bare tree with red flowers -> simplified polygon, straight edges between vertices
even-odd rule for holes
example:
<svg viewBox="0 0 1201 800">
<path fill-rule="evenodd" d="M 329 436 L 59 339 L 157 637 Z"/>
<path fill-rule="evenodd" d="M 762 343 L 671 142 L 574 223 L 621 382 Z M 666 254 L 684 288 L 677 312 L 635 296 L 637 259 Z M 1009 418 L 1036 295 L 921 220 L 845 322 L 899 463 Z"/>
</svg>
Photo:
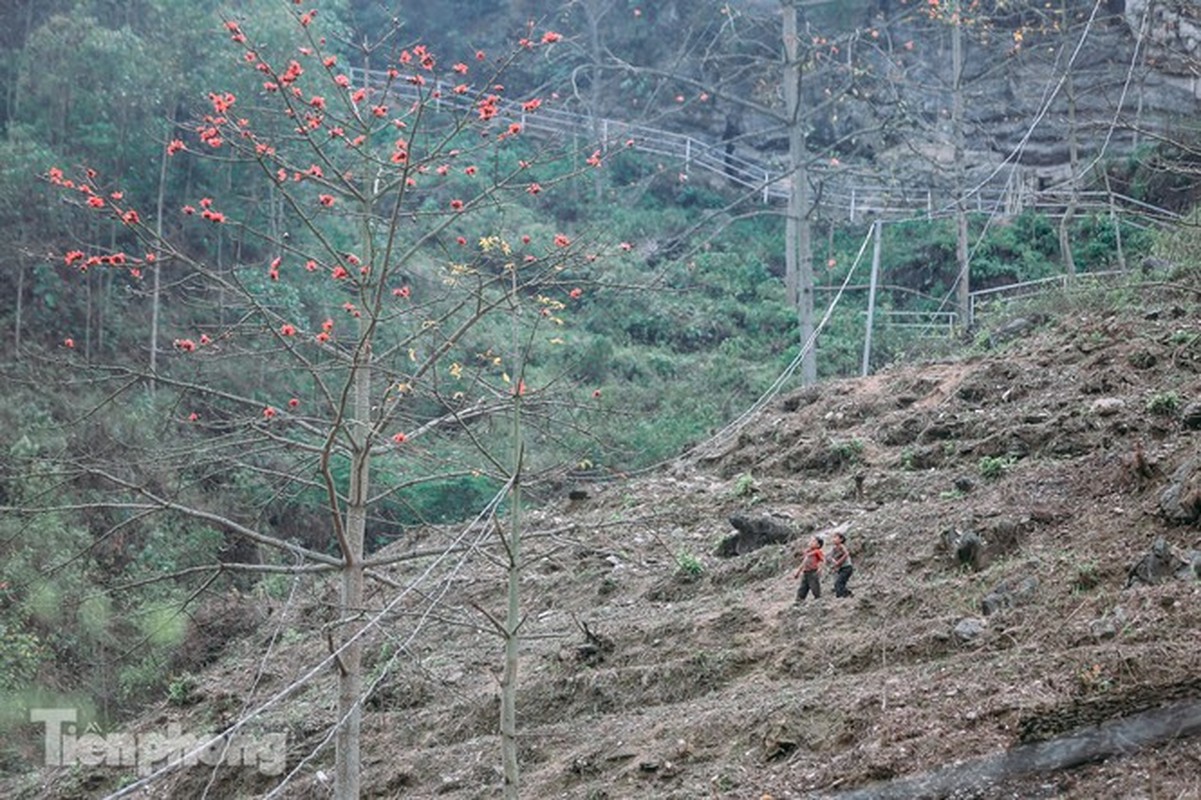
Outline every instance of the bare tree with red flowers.
<svg viewBox="0 0 1201 800">
<path fill-rule="evenodd" d="M 500 76 L 513 61 L 559 40 L 555 31 L 532 29 L 502 58 L 479 52 L 448 64 L 419 43 L 393 49 L 394 30 L 354 47 L 322 29 L 322 11 L 281 2 L 272 12 L 287 15 L 300 38 L 289 50 L 268 49 L 254 30 L 263 12 L 226 20 L 225 31 L 242 69 L 253 77 L 248 94 L 215 87 L 204 116 L 165 146 L 166 169 L 191 156 L 226 165 L 229 192 L 198 195 L 164 226 L 158 215 L 128 205 L 120 188 L 92 170 L 52 169 L 47 178 L 83 209 L 117 223 L 138 248 L 78 248 L 64 254 L 63 263 L 80 274 L 103 270 L 135 283 L 151 269 L 166 288 L 163 302 L 190 309 L 191 327 L 161 334 L 173 346 L 149 363 L 85 363 L 68 332 L 63 344 L 82 370 L 117 383 L 109 402 L 131 397 L 150 381 L 174 432 L 149 463 L 115 462 L 98 453 L 77 453 L 59 475 L 101 486 L 100 506 L 188 516 L 250 546 L 247 571 L 337 574 L 340 589 L 329 631 L 328 669 L 337 675 L 334 796 L 360 796 L 364 643 L 394 603 L 368 601 L 370 581 L 395 599 L 410 590 L 384 574 L 390 559 L 373 553 L 373 528 L 386 524 L 386 506 L 401 489 L 457 475 L 488 479 L 496 491 L 471 535 L 446 546 L 445 553 L 493 547 L 507 575 L 506 608 L 495 614 L 480 609 L 504 642 L 499 728 L 506 797 L 518 795 L 516 696 L 521 619 L 522 489 L 541 466 L 529 438 L 559 408 L 596 405 L 592 390 L 530 371 L 535 353 L 562 345 L 562 325 L 607 250 L 601 242 L 551 229 L 528 208 L 571 177 L 571 155 L 527 140 L 519 114 L 537 114 L 542 98 L 506 99 Z M 304 497 L 322 511 L 320 530 L 280 530 L 264 524 L 262 515 L 221 507 L 221 487 L 235 480 L 258 486 L 265 498 Z"/>
</svg>

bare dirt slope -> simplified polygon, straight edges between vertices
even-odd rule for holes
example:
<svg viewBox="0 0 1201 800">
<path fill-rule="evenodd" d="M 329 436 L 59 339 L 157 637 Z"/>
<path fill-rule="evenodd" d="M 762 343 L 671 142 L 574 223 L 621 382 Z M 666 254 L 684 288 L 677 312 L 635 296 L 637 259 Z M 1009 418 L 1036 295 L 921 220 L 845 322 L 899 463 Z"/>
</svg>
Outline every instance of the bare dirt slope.
<svg viewBox="0 0 1201 800">
<path fill-rule="evenodd" d="M 1201 547 L 1201 452 L 1201 326 L 1188 296 L 1158 298 L 1138 316 L 1069 313 L 978 358 L 894 369 L 871 378 L 828 383 L 782 395 L 737 434 L 654 474 L 578 487 L 585 498 L 555 500 L 533 515 L 520 712 L 525 796 L 544 798 L 801 798 L 872 787 L 1182 699 L 1201 700 L 1201 585 L 1188 562 Z M 372 678 L 383 676 L 368 704 L 364 747 L 368 796 L 482 798 L 499 795 L 497 715 L 500 645 L 485 615 L 503 609 L 503 575 L 486 557 L 468 553 L 465 560 L 416 558 L 388 568 L 398 586 L 424 581 L 400 601 L 371 645 Z M 138 725 L 218 725 L 280 689 L 324 654 L 327 587 L 303 583 L 289 602 L 271 601 L 270 615 L 200 675 L 187 707 L 164 705 Z M 1073 769 L 1014 776 L 958 792 L 962 797 L 1201 798 L 1201 738 L 1179 738 Z M 734 514 L 787 526 L 799 538 L 847 522 L 857 570 L 851 599 L 834 599 L 828 577 L 822 598 L 794 608 L 793 543 L 769 545 L 728 559 L 713 555 Z M 262 716 L 261 729 L 288 731 L 291 767 L 318 742 L 332 718 L 329 676 Z M 100 796 L 119 780 L 110 769 L 43 775 L 50 787 L 29 796 Z M 326 797 L 327 751 L 299 770 L 284 797 Z M 216 775 L 213 798 L 262 792 L 274 782 L 245 770 Z M 153 788 L 155 796 L 201 796 L 210 773 L 188 769 Z M 1130 571 L 1161 537 L 1168 562 L 1145 564 L 1129 589 Z M 432 530 L 406 547 L 417 553 L 447 540 Z M 397 594 L 381 587 L 371 602 L 380 608 Z"/>
</svg>

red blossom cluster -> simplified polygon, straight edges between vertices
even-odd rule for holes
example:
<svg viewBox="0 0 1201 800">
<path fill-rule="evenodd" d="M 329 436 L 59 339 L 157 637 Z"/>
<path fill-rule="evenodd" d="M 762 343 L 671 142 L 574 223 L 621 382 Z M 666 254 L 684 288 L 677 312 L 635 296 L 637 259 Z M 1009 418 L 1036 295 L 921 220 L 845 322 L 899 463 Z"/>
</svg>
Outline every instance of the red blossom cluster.
<svg viewBox="0 0 1201 800">
<path fill-rule="evenodd" d="M 495 94 L 488 94 L 477 103 L 477 107 L 479 118 L 483 121 L 488 121 L 496 117 L 499 112 L 499 105 L 500 97 Z"/>
<path fill-rule="evenodd" d="M 123 251 L 111 254 L 86 256 L 81 250 L 71 250 L 64 254 L 64 261 L 67 266 L 77 266 L 81 272 L 86 272 L 90 267 L 107 266 L 124 266 L 131 261 Z M 152 255 L 148 255 L 144 260 L 151 263 L 154 259 Z"/>
<path fill-rule="evenodd" d="M 211 208 L 213 202 L 211 198 L 205 197 L 200 200 L 201 212 L 201 216 L 206 220 L 215 223 L 224 223 L 227 217 L 221 212 L 215 211 Z M 196 208 L 190 205 L 185 205 L 181 210 L 184 215 L 189 216 L 196 214 Z"/>
<path fill-rule="evenodd" d="M 236 21 L 228 20 L 225 24 L 226 28 L 231 34 L 231 39 L 235 42 L 241 44 L 246 42 L 246 38 L 239 25 Z"/>
</svg>

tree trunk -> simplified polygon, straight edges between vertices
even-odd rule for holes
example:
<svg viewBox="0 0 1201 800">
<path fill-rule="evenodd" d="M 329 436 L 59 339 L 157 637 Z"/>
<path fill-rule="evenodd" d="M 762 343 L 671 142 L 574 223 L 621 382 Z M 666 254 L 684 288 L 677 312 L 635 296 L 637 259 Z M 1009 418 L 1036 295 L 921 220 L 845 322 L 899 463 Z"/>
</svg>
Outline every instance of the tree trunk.
<svg viewBox="0 0 1201 800">
<path fill-rule="evenodd" d="M 23 306 L 25 275 L 26 267 L 22 258 L 18 261 L 17 278 L 17 287 L 15 307 L 14 334 L 14 361 L 21 361 L 21 349 Z"/>
<path fill-rule="evenodd" d="M 510 532 L 508 544 L 507 599 L 505 626 L 504 669 L 501 685 L 501 716 L 500 723 L 505 800 L 518 800 L 520 789 L 516 711 L 516 695 L 519 670 L 520 583 L 522 532 L 520 471 L 520 397 L 516 402 L 514 428 L 515 444 L 518 450 L 516 472 L 511 493 Z"/>
<path fill-rule="evenodd" d="M 607 9 L 601 10 L 594 0 L 583 4 L 583 9 L 586 17 L 588 33 L 589 54 L 592 62 L 590 67 L 589 106 L 589 115 L 592 126 L 594 139 L 603 150 L 606 146 L 600 115 L 603 101 L 601 64 L 603 56 L 600 33 L 600 20 Z M 604 177 L 601 170 L 592 169 L 595 198 L 598 202 L 603 201 L 604 185 Z"/>
<path fill-rule="evenodd" d="M 816 342 L 811 342 L 815 328 L 811 233 L 808 190 L 806 140 L 801 112 L 801 64 L 799 58 L 799 38 L 796 7 L 786 0 L 782 5 L 784 56 L 783 80 L 789 138 L 790 188 L 786 220 L 785 282 L 788 302 L 797 310 L 801 345 L 806 348 L 802 358 L 801 381 L 806 385 L 816 383 Z"/>
<path fill-rule="evenodd" d="M 965 329 L 972 325 L 971 290 L 968 239 L 968 225 L 966 205 L 966 152 L 964 122 L 963 72 L 963 48 L 961 6 L 959 0 L 955 0 L 952 10 L 952 58 L 953 64 L 952 87 L 952 128 L 954 152 L 953 156 L 955 192 L 956 253 L 957 275 L 957 308 L 960 325 Z"/>
<path fill-rule="evenodd" d="M 1076 127 L 1076 99 L 1071 71 L 1069 69 L 1066 79 L 1065 87 L 1068 106 L 1068 138 L 1070 169 L 1070 198 L 1059 225 L 1059 244 L 1064 267 L 1068 280 L 1072 280 L 1077 272 L 1071 247 L 1069 228 L 1078 204 L 1078 182 L 1080 177 L 1077 173 L 1079 165 L 1077 132 Z M 1062 6 L 1065 31 L 1066 30 L 1067 8 Z"/>
<path fill-rule="evenodd" d="M 150 351 L 149 356 L 150 388 L 154 392 L 157 366 L 158 338 L 161 298 L 161 281 L 160 266 L 157 259 L 152 267 Z M 163 224 L 166 182 L 169 156 L 165 147 L 162 151 L 156 205 L 155 241 L 163 242 Z M 169 141 L 174 131 L 176 102 L 172 100 L 168 115 L 167 141 Z"/>
<path fill-rule="evenodd" d="M 355 357 L 350 428 L 353 451 L 345 529 L 348 551 L 344 555 L 339 603 L 339 643 L 345 646 L 338 663 L 338 728 L 335 738 L 335 799 L 340 800 L 357 800 L 361 795 L 362 641 L 354 637 L 361 626 L 355 621 L 362 613 L 364 587 L 363 558 L 369 494 L 370 440 L 370 398 L 372 354 L 369 344 L 361 342 L 367 330 L 367 321 L 360 321 L 360 347 Z"/>
</svg>

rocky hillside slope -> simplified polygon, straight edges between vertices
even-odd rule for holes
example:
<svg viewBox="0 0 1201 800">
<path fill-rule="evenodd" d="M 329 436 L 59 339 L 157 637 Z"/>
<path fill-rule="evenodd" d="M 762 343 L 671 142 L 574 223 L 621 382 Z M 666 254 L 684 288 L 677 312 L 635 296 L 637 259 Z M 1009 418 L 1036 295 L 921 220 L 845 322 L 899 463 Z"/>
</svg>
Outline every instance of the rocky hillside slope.
<svg viewBox="0 0 1201 800">
<path fill-rule="evenodd" d="M 532 519 L 520 707 L 525 796 L 543 798 L 803 798 L 867 789 L 864 798 L 935 768 L 1006 752 L 1117 718 L 1201 698 L 1201 452 L 1201 321 L 1194 291 L 1161 288 L 1144 292 L 1142 312 L 1107 314 L 1099 296 L 1059 300 L 1049 320 L 986 353 L 792 391 L 776 399 L 737 434 L 651 474 L 567 488 Z M 373 640 L 364 747 L 368 797 L 498 797 L 497 683 L 501 649 L 485 615 L 503 609 L 502 573 L 481 549 L 440 553 L 456 533 L 430 530 L 394 551 L 412 556 L 386 570 L 398 588 L 377 584 L 371 608 L 391 607 Z M 331 587 L 304 581 L 285 598 L 215 597 L 195 620 L 193 641 L 215 659 L 132 729 L 157 730 L 174 720 L 191 730 L 225 724 L 280 691 L 324 656 Z M 1201 739 L 1168 736 L 1167 740 L 1071 769 L 994 773 L 977 783 L 958 778 L 932 795 L 974 797 L 1201 797 Z M 332 722 L 332 681 L 326 672 L 256 720 L 256 729 L 287 732 L 289 767 L 300 766 L 281 797 L 328 797 L 329 751 L 301 765 Z M 857 569 L 849 600 L 824 595 L 794 607 L 793 554 L 798 539 L 846 524 Z M 192 768 L 169 776 L 141 795 L 212 798 L 264 793 L 278 780 L 253 771 Z M 100 767 L 53 770 L 4 787 L 6 797 L 98 797 L 134 780 L 132 773 Z M 723 548 L 735 516 L 746 531 Z M 30 762 L 40 759 L 40 738 L 31 737 Z"/>
</svg>

